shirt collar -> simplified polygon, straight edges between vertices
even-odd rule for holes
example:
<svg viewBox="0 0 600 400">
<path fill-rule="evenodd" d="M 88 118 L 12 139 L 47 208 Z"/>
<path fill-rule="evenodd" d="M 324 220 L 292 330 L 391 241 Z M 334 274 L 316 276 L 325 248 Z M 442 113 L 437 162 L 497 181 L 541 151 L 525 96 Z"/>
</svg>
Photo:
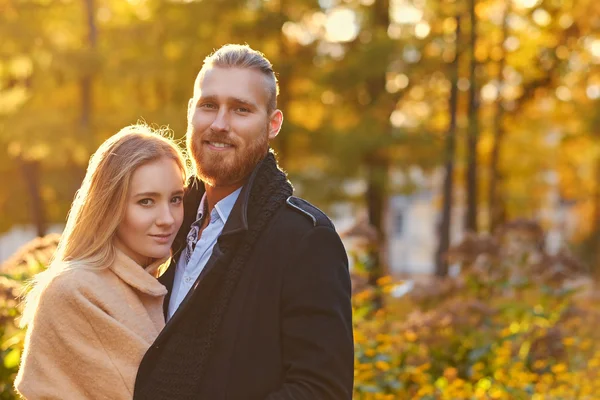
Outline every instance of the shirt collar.
<svg viewBox="0 0 600 400">
<path fill-rule="evenodd" d="M 273 151 L 269 150 L 268 154 L 258 163 L 241 189 L 227 222 L 223 228 L 222 235 L 226 236 L 232 234 L 249 230 L 248 211 L 249 198 L 257 176 L 260 171 L 271 171 L 278 168 Z M 198 211 L 203 209 L 198 207 L 206 191 L 204 183 L 196 176 L 192 176 L 188 181 L 184 198 L 184 222 L 174 242 L 173 247 L 175 253 L 177 256 L 184 247 L 185 249 L 187 237 L 191 226 L 198 218 Z"/>
<path fill-rule="evenodd" d="M 241 191 L 243 187 L 241 187 L 236 190 L 224 198 L 217 202 L 214 208 L 222 221 L 226 223 L 238 198 Z M 199 206 L 197 215 L 199 220 L 203 215 L 205 210 L 206 198 L 206 194 L 205 192 Z"/>
</svg>

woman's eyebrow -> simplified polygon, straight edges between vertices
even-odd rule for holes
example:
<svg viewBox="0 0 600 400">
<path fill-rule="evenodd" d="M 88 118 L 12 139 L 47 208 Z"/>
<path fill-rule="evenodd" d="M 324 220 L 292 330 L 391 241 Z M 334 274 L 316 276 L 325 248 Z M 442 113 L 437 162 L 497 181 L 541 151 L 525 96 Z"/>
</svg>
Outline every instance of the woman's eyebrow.
<svg viewBox="0 0 600 400">
<path fill-rule="evenodd" d="M 156 192 L 142 192 L 134 195 L 134 197 L 142 197 L 140 196 L 149 197 L 156 197 L 160 196 L 160 194 Z"/>
</svg>

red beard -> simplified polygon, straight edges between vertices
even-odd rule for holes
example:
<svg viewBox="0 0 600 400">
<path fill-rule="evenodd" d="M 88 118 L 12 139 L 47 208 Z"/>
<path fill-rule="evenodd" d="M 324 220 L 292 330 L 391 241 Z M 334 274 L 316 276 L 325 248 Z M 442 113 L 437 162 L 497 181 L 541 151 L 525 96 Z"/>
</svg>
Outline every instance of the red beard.
<svg viewBox="0 0 600 400">
<path fill-rule="evenodd" d="M 188 133 L 188 147 L 191 151 L 196 172 L 199 178 L 206 184 L 213 187 L 234 185 L 245 180 L 267 153 L 269 147 L 267 130 L 252 142 L 245 142 L 236 137 L 229 134 L 208 132 L 204 134 L 197 132 Z M 234 146 L 233 150 L 227 150 L 222 153 L 206 149 L 206 141 L 223 142 Z"/>
</svg>

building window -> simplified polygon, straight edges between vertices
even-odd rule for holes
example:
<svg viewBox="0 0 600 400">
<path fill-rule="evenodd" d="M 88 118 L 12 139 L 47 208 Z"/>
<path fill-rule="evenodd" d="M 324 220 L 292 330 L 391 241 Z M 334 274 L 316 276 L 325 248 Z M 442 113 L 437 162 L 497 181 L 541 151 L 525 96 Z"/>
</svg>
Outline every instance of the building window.
<svg viewBox="0 0 600 400">
<path fill-rule="evenodd" d="M 396 237 L 400 237 L 403 235 L 404 231 L 404 216 L 402 212 L 397 212 L 394 219 L 394 233 Z"/>
</svg>

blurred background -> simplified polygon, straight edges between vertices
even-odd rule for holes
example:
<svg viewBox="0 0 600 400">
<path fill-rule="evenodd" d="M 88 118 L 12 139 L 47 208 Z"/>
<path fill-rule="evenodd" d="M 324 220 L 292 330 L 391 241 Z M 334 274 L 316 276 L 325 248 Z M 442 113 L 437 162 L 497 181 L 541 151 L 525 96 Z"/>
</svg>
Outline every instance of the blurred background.
<svg viewBox="0 0 600 400">
<path fill-rule="evenodd" d="M 516 398 L 553 399 L 600 398 L 599 357 L 591 321 L 598 321 L 595 282 L 600 267 L 600 3 L 594 0 L 67 0 L 0 0 L 0 269 L 1 343 L 0 398 L 12 399 L 11 380 L 18 365 L 23 332 L 13 326 L 20 309 L 15 298 L 27 278 L 45 266 L 63 226 L 70 203 L 83 178 L 89 157 L 102 141 L 126 125 L 142 120 L 157 126 L 169 126 L 177 139 L 185 135 L 187 103 L 204 57 L 225 43 L 246 43 L 265 54 L 275 66 L 280 86 L 279 106 L 285 117 L 283 129 L 273 145 L 298 194 L 329 213 L 348 248 L 354 282 L 357 399 L 407 399 Z"/>
</svg>

